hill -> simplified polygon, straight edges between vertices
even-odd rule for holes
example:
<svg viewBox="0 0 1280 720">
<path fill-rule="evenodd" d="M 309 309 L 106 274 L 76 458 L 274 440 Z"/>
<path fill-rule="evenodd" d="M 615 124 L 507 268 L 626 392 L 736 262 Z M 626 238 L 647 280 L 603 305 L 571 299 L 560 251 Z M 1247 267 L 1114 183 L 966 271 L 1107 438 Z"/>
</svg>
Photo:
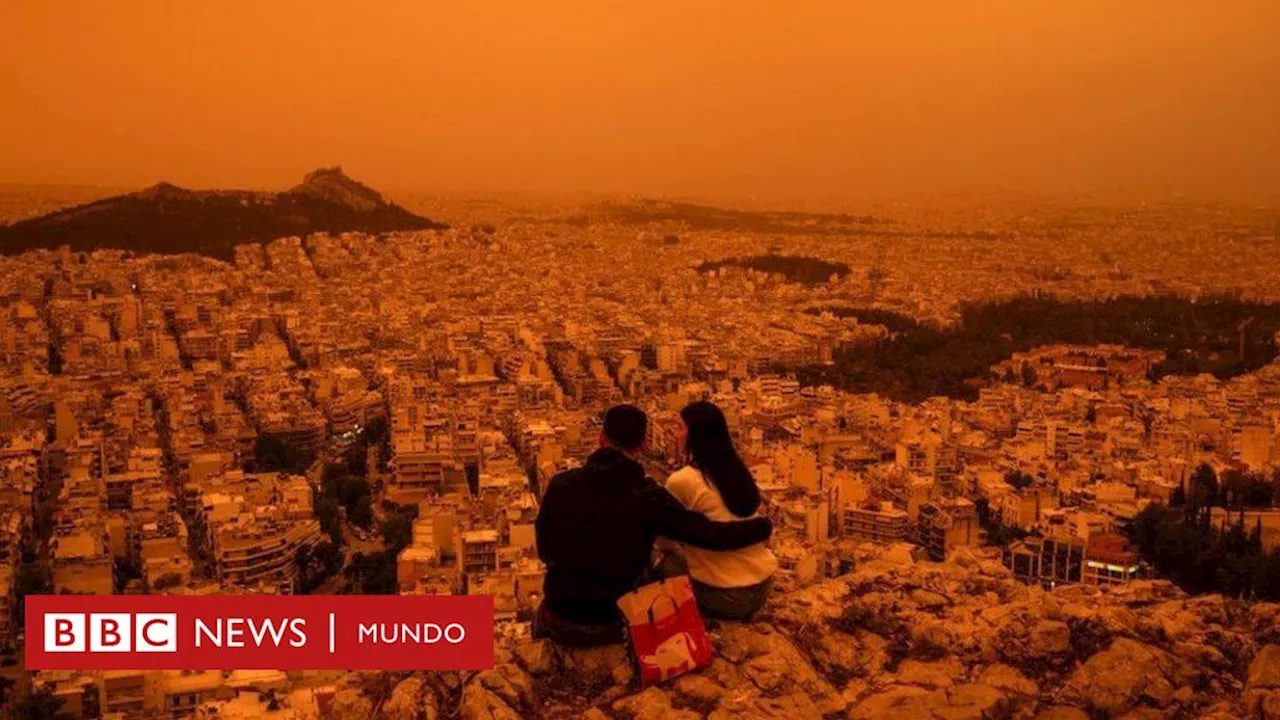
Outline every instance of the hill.
<svg viewBox="0 0 1280 720">
<path fill-rule="evenodd" d="M 375 234 L 396 231 L 445 229 L 449 226 L 414 214 L 384 199 L 379 193 L 345 175 L 339 167 L 319 169 L 305 176 L 303 182 L 287 191 L 275 193 L 236 190 L 218 191 L 191 191 L 164 182 L 137 192 L 102 199 L 0 227 L 0 253 L 15 254 L 31 249 L 69 245 L 74 252 L 110 248 L 160 254 L 197 253 L 223 259 L 232 259 L 234 245 L 318 232 L 362 232 Z"/>
<path fill-rule="evenodd" d="M 776 591 L 761 617 L 751 624 L 722 623 L 710 632 L 715 660 L 708 668 L 646 690 L 638 689 L 623 647 L 568 651 L 543 640 L 499 640 L 494 670 L 477 673 L 350 673 L 338 685 L 331 716 L 358 718 L 580 718 L 594 720 L 759 720 L 789 718 L 916 718 L 927 720 L 1146 718 L 1275 718 L 1280 701 L 1280 604 L 1244 603 L 1217 596 L 1189 597 L 1166 581 L 1140 581 L 1124 587 L 1061 586 L 1049 592 L 1017 582 L 1000 563 L 964 551 L 949 564 L 915 563 L 903 554 L 865 545 L 852 573 L 786 592 Z"/>
</svg>

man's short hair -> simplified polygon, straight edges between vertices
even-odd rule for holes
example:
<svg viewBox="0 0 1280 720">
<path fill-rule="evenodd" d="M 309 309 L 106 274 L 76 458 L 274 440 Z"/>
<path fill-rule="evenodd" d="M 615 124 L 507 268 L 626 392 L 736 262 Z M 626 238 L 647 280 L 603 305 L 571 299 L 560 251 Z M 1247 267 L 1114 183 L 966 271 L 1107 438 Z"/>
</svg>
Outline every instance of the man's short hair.
<svg viewBox="0 0 1280 720">
<path fill-rule="evenodd" d="M 642 446 L 646 438 L 647 428 L 647 416 L 643 411 L 632 405 L 624 404 L 612 407 L 604 415 L 603 431 L 607 440 L 614 445 L 625 450 L 635 450 Z"/>
</svg>

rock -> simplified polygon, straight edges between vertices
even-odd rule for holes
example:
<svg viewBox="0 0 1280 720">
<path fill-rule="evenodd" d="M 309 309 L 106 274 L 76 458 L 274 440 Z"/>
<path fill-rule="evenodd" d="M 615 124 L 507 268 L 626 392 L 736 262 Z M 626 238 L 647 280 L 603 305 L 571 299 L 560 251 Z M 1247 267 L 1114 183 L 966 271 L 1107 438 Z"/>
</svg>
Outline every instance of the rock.
<svg viewBox="0 0 1280 720">
<path fill-rule="evenodd" d="M 1063 698 L 1073 704 L 1089 707 L 1117 716 L 1141 703 L 1149 703 L 1164 708 L 1172 702 L 1174 690 L 1169 678 L 1175 660 L 1161 650 L 1126 638 L 1117 638 L 1108 649 L 1096 654 L 1072 673 L 1060 693 Z"/>
<path fill-rule="evenodd" d="M 549 674 L 556 669 L 556 657 L 555 648 L 551 640 L 527 640 L 517 645 L 514 650 L 515 654 L 519 661 L 528 672 L 535 677 Z"/>
<path fill-rule="evenodd" d="M 869 697 L 854 707 L 849 717 L 853 720 L 869 720 L 881 718 L 893 718 L 897 720 L 981 720 L 997 716 L 1005 702 L 1005 695 L 994 687 L 978 684 L 965 684 L 931 692 L 907 686 L 896 686 L 882 693 Z"/>
<path fill-rule="evenodd" d="M 879 672 L 889 661 L 888 648 L 888 642 L 881 636 L 865 630 L 861 630 L 855 633 L 861 652 L 862 667 L 866 673 L 871 674 Z"/>
<path fill-rule="evenodd" d="M 358 688 L 344 688 L 334 694 L 331 707 L 332 714 L 335 720 L 367 720 L 373 716 L 373 705 L 371 700 L 363 695 Z"/>
<path fill-rule="evenodd" d="M 915 560 L 912 555 L 910 548 L 903 544 L 896 544 L 891 546 L 880 556 L 879 560 L 891 566 L 904 567 L 910 567 L 915 565 Z"/>
<path fill-rule="evenodd" d="M 1247 688 L 1251 690 L 1272 689 L 1280 689 L 1280 645 L 1271 644 L 1264 647 L 1257 655 L 1249 668 L 1247 678 Z"/>
<path fill-rule="evenodd" d="M 868 656 L 864 653 L 856 637 L 836 630 L 829 630 L 812 641 L 812 645 L 808 648 L 814 665 L 830 676 L 839 676 L 845 678 L 866 674 L 868 670 L 867 666 Z"/>
<path fill-rule="evenodd" d="M 701 674 L 694 673 L 681 676 L 674 681 L 673 688 L 676 694 L 694 703 L 701 705 L 714 705 L 723 697 L 726 691 L 724 687 L 708 677 Z"/>
<path fill-rule="evenodd" d="M 1172 716 L 1168 712 L 1154 708 L 1137 708 L 1120 716 L 1115 720 L 1171 720 Z"/>
<path fill-rule="evenodd" d="M 949 626 L 935 620 L 926 620 L 910 623 L 910 628 L 913 647 L 936 656 L 948 654 L 955 646 L 957 633 L 953 632 Z"/>
<path fill-rule="evenodd" d="M 535 696 L 532 677 L 512 662 L 501 665 L 495 665 L 494 669 L 481 672 L 473 679 L 472 683 L 478 683 L 499 697 L 508 705 L 515 708 L 527 708 L 535 705 Z"/>
<path fill-rule="evenodd" d="M 1034 657 L 1041 657 L 1065 654 L 1071 649 L 1071 630 L 1065 622 L 1044 620 L 1033 626 L 1028 639 L 1028 648 Z"/>
<path fill-rule="evenodd" d="M 756 629 L 738 625 L 726 625 L 722 637 L 725 646 L 732 648 L 735 656 L 749 658 L 741 667 L 742 674 L 766 695 L 777 696 L 797 691 L 803 692 L 825 713 L 841 712 L 844 708 L 843 699 L 830 683 L 820 676 L 811 664 L 789 639 L 770 626 L 764 625 Z M 723 654 L 730 660 L 729 653 Z"/>
<path fill-rule="evenodd" d="M 572 648 L 558 648 L 561 671 L 568 677 L 573 678 L 576 683 L 588 688 L 614 684 L 614 671 L 621 665 L 630 665 L 626 648 L 620 644 L 602 647 L 582 649 Z"/>
<path fill-rule="evenodd" d="M 645 720 L 661 718 L 732 720 L 799 718 L 878 718 L 1046 720 L 1182 718 L 1280 720 L 1280 604 L 1238 602 L 1217 596 L 1190 598 L 1168 583 L 1136 583 L 1131 587 L 1064 586 L 1045 592 L 983 567 L 991 560 L 976 553 L 961 563 L 890 563 L 883 548 L 860 546 L 853 552 L 858 569 L 849 575 L 774 594 L 765 612 L 766 622 L 720 624 L 711 634 L 713 659 L 709 666 L 649 689 L 637 690 L 631 663 L 623 646 L 572 651 L 544 641 L 499 639 L 493 669 L 479 673 L 352 673 L 336 682 L 332 717 L 358 719 L 427 720 L 446 715 L 457 718 L 581 717 L 585 720 Z"/>
<path fill-rule="evenodd" d="M 1197 720 L 1239 720 L 1240 714 L 1238 709 L 1231 703 L 1227 701 L 1223 701 L 1209 707 L 1202 711 Z"/>
<path fill-rule="evenodd" d="M 1280 693 L 1273 692 L 1267 694 L 1256 706 L 1255 713 L 1264 720 L 1280 720 Z"/>
<path fill-rule="evenodd" d="M 714 658 L 709 666 L 699 671 L 697 675 L 711 680 L 726 688 L 737 687 L 746 681 L 738 667 L 721 658 Z"/>
<path fill-rule="evenodd" d="M 939 662 L 922 662 L 915 660 L 907 660 L 900 665 L 896 674 L 898 683 L 905 685 L 913 685 L 933 689 L 950 687 L 955 683 L 955 679 L 964 676 L 964 667 L 959 661 L 952 659 Z"/>
<path fill-rule="evenodd" d="M 379 716 L 388 720 L 434 720 L 438 715 L 437 699 L 422 675 L 413 675 L 397 684 L 388 699 L 381 707 Z"/>
<path fill-rule="evenodd" d="M 1001 578 L 1012 577 L 1011 571 L 1001 563 L 993 560 L 982 560 L 979 564 L 979 570 L 982 575 L 990 577 Z"/>
<path fill-rule="evenodd" d="M 934 715 L 941 720 L 983 720 L 997 714 L 997 709 L 1005 703 L 1005 696 L 1000 690 L 986 685 L 978 684 L 966 684 L 953 687 L 946 691 L 946 708 L 934 709 Z"/>
<path fill-rule="evenodd" d="M 995 664 L 986 668 L 978 678 L 978 682 L 998 689 L 1012 695 L 1035 696 L 1040 692 L 1036 683 L 1027 678 L 1015 668 L 1002 664 Z"/>
<path fill-rule="evenodd" d="M 878 720 L 882 718 L 893 718 L 897 720 L 910 720 L 915 717 L 925 720 L 933 720 L 933 713 L 923 705 L 921 699 L 930 695 L 929 691 L 914 686 L 894 686 L 885 691 L 866 698 L 857 704 L 851 711 L 849 716 L 850 720 Z"/>
<path fill-rule="evenodd" d="M 1045 710 L 1036 716 L 1036 720 L 1090 720 L 1089 715 L 1078 708 L 1067 706 L 1055 706 Z"/>
<path fill-rule="evenodd" d="M 950 603 L 947 597 L 934 592 L 921 589 L 917 589 L 911 593 L 911 598 L 919 608 L 926 610 L 936 610 L 946 606 Z"/>
<path fill-rule="evenodd" d="M 702 716 L 696 712 L 673 708 L 670 699 L 665 692 L 656 687 L 649 687 L 640 693 L 617 700 L 611 706 L 614 711 L 635 720 L 701 720 Z"/>
<path fill-rule="evenodd" d="M 505 703 L 502 698 L 487 689 L 479 682 L 472 682 L 467 684 L 463 692 L 461 707 L 461 717 L 465 720 L 521 720 L 521 715 Z M 373 715 L 366 715 L 366 720 Z"/>
<path fill-rule="evenodd" d="M 1132 606 L 1149 605 L 1165 601 L 1182 599 L 1186 598 L 1186 594 L 1175 585 L 1167 580 L 1146 580 L 1135 581 L 1122 585 L 1111 586 L 1107 591 L 1108 599 Z"/>
<path fill-rule="evenodd" d="M 801 692 L 776 697 L 747 696 L 728 700 L 707 716 L 707 720 L 769 720 L 818 719 L 825 715 L 814 702 Z"/>
<path fill-rule="evenodd" d="M 1247 678 L 1245 702 L 1252 716 L 1269 720 L 1280 720 L 1280 645 L 1269 644 L 1259 652 L 1249 667 Z"/>
<path fill-rule="evenodd" d="M 615 685 L 622 686 L 629 686 L 635 677 L 635 668 L 630 661 L 614 666 L 611 672 L 611 678 Z"/>
</svg>

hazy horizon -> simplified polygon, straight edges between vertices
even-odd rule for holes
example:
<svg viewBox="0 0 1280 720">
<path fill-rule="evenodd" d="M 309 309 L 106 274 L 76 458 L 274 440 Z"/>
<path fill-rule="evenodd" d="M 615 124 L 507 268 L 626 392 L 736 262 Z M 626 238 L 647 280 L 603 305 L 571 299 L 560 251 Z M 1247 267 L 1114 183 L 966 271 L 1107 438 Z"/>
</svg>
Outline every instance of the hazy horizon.
<svg viewBox="0 0 1280 720">
<path fill-rule="evenodd" d="M 1161 4 L 1157 13 L 1095 1 L 1032 8 L 1023 3 L 808 4 L 655 2 L 636 7 L 498 2 L 463 6 L 349 10 L 335 2 L 192 6 L 140 0 L 117 4 L 12 3 L 0 10 L 0 86 L 10 102 L 0 121 L 0 183 L 142 188 L 162 180 L 193 188 L 286 188 L 316 167 L 340 164 L 350 175 L 386 193 L 455 192 L 789 198 L 890 197 L 993 189 L 1049 196 L 1126 192 L 1181 193 L 1212 197 L 1272 197 L 1280 191 L 1280 47 L 1271 37 L 1280 20 L 1280 4 L 1249 0 L 1222 5 L 1182 1 Z"/>
</svg>

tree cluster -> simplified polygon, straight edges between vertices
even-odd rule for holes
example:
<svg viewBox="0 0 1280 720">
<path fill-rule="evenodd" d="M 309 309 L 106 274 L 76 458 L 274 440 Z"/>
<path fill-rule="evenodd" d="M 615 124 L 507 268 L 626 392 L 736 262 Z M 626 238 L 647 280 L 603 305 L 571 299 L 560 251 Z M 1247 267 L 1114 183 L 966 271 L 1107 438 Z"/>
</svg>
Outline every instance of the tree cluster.
<svg viewBox="0 0 1280 720">
<path fill-rule="evenodd" d="M 891 338 L 846 349 L 836 355 L 834 365 L 799 368 L 796 375 L 806 384 L 828 383 L 853 392 L 877 392 L 901 401 L 916 402 L 937 395 L 969 399 L 976 397 L 977 381 L 990 380 L 990 367 L 1016 353 L 1051 344 L 1116 344 L 1163 351 L 1168 359 L 1152 369 L 1151 380 L 1170 374 L 1210 373 L 1225 379 L 1269 364 L 1278 353 L 1271 339 L 1280 328 L 1280 304 L 1265 304 L 1227 298 L 1201 299 L 1195 302 L 1174 296 L 1127 296 L 1101 301 L 1069 301 L 1048 297 L 1020 297 L 998 302 L 969 304 L 962 309 L 962 320 L 955 328 L 941 329 L 901 316 L 886 318 L 888 312 L 843 308 L 832 312 L 877 318 L 896 332 Z M 1244 357 L 1240 356 L 1241 323 L 1254 318 L 1244 334 Z M 1007 379 L 1035 384 L 1034 370 L 1022 377 Z"/>
<path fill-rule="evenodd" d="M 328 579 L 336 574 L 342 569 L 344 557 L 341 545 L 330 541 L 323 541 L 313 547 L 305 546 L 300 549 L 295 559 L 298 568 L 300 591 L 304 594 L 311 593 Z"/>
<path fill-rule="evenodd" d="M 1266 551 L 1263 546 L 1260 518 L 1251 528 L 1246 526 L 1242 504 L 1232 508 L 1233 497 L 1242 497 L 1237 491 L 1227 492 L 1212 468 L 1202 464 L 1193 474 L 1188 490 L 1176 493 L 1169 507 L 1157 504 L 1148 507 L 1135 518 L 1131 528 L 1132 539 L 1143 557 L 1160 572 L 1188 591 L 1195 593 L 1214 592 L 1249 599 L 1280 601 L 1280 550 Z M 1223 509 L 1217 517 L 1227 516 L 1226 528 L 1214 520 L 1213 508 Z M 1239 516 L 1232 521 L 1231 512 L 1240 510 Z M 1231 483 L 1240 482 L 1234 476 Z"/>
<path fill-rule="evenodd" d="M 335 538 L 335 542 L 341 542 L 340 508 L 345 509 L 347 520 L 358 527 L 368 527 L 372 522 L 372 491 L 367 478 L 350 474 L 346 466 L 339 464 L 327 465 L 323 474 L 320 492 L 315 501 L 315 513 L 325 531 Z"/>
<path fill-rule="evenodd" d="M 283 472 L 299 475 L 305 474 L 315 459 L 314 454 L 285 442 L 278 438 L 266 433 L 259 433 L 254 443 L 255 470 L 262 472 Z"/>
</svg>

